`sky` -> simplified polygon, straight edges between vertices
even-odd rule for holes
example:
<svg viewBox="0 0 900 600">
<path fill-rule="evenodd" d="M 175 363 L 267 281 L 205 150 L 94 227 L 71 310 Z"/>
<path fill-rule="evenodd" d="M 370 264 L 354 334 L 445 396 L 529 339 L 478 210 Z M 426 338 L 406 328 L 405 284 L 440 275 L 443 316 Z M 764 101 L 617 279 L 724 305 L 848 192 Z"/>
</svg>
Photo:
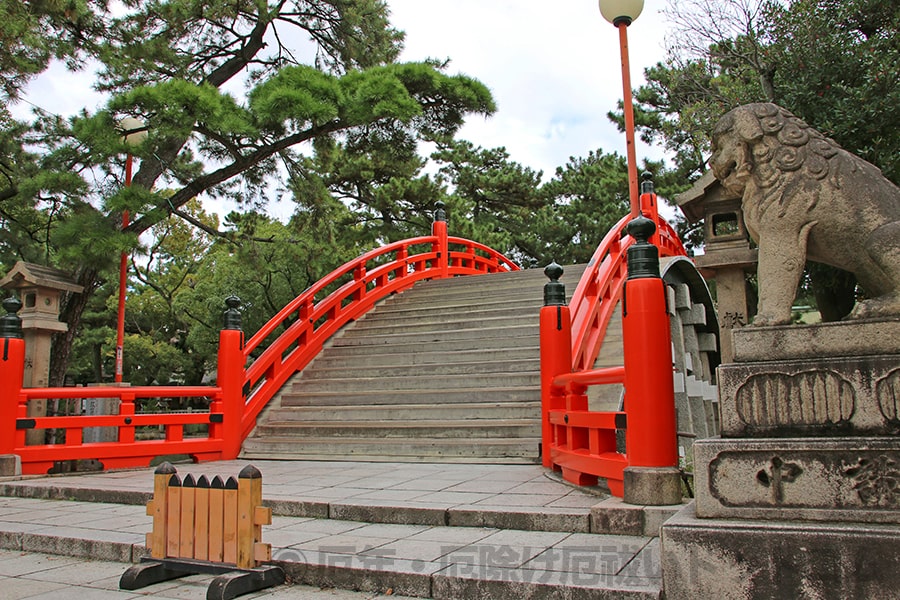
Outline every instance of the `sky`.
<svg viewBox="0 0 900 600">
<path fill-rule="evenodd" d="M 499 109 L 491 118 L 470 117 L 459 136 L 485 148 L 504 146 L 515 161 L 543 172 L 547 179 L 571 157 L 586 156 L 591 149 L 625 154 L 625 137 L 606 116 L 623 96 L 618 31 L 600 15 L 596 0 L 388 0 L 394 25 L 406 32 L 405 50 L 400 59 L 412 61 L 426 58 L 451 59 L 450 70 L 477 78 L 491 89 Z M 629 28 L 629 51 L 633 89 L 642 84 L 644 69 L 664 59 L 663 37 L 665 28 L 660 10 L 665 7 L 665 0 L 646 0 L 642 14 Z M 642 157 L 661 158 L 662 151 L 637 142 L 638 162 Z"/>
<path fill-rule="evenodd" d="M 476 78 L 489 87 L 499 108 L 492 117 L 470 116 L 458 136 L 484 148 L 505 147 L 513 160 L 544 173 L 545 181 L 571 158 L 585 156 L 593 150 L 625 155 L 625 137 L 606 116 L 623 96 L 618 30 L 602 18 L 596 0 L 387 0 L 393 26 L 406 32 L 405 49 L 399 60 L 450 59 L 449 74 L 461 73 Z M 25 99 L 51 112 L 68 116 L 84 107 L 91 111 L 102 105 L 104 99 L 89 88 L 90 76 L 69 73 L 60 65 L 55 65 L 30 87 Z M 628 29 L 633 89 L 642 85 L 644 69 L 664 59 L 664 0 L 646 0 L 643 12 Z M 286 199 L 270 201 L 270 213 L 285 219 L 290 214 L 292 204 Z M 663 158 L 662 149 L 648 146 L 637 140 L 637 158 Z M 24 101 L 11 108 L 18 117 L 27 118 L 31 107 Z M 221 215 L 233 208 L 224 206 L 212 208 Z"/>
</svg>

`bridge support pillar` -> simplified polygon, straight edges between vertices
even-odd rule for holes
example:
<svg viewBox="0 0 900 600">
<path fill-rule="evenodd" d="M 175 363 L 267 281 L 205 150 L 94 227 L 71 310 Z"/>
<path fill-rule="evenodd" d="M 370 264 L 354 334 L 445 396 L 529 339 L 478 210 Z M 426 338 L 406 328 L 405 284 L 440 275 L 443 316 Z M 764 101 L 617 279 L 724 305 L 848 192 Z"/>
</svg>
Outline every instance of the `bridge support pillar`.
<svg viewBox="0 0 900 600">
<path fill-rule="evenodd" d="M 625 411 L 627 415 L 626 450 L 628 465 L 623 474 L 623 499 L 626 503 L 642 505 L 671 505 L 681 503 L 681 478 L 678 464 L 671 336 L 667 311 L 665 285 L 659 273 L 658 249 L 648 241 L 657 229 L 650 219 L 640 216 L 629 223 L 627 231 L 636 241 L 628 250 L 628 274 L 623 297 L 623 335 L 625 378 Z"/>
<path fill-rule="evenodd" d="M 225 313 L 225 326 L 220 332 L 217 377 L 218 386 L 222 389 L 221 411 L 224 415 L 224 423 L 215 427 L 215 434 L 210 436 L 224 438 L 222 458 L 226 460 L 237 458 L 241 447 L 241 421 L 243 413 L 244 402 L 242 390 L 245 376 L 244 335 L 241 328 L 240 299 L 235 296 L 231 296 L 225 301 L 228 308 Z"/>
<path fill-rule="evenodd" d="M 20 411 L 20 395 L 23 382 L 25 358 L 25 345 L 21 325 L 21 320 L 16 314 L 23 305 L 17 298 L 6 298 L 1 305 L 8 313 L 0 319 L 0 476 L 21 475 L 21 462 L 18 455 L 13 454 L 19 437 L 24 443 L 24 433 L 18 432 L 15 425 Z"/>
<path fill-rule="evenodd" d="M 680 504 L 682 496 L 681 489 L 681 477 L 680 470 L 675 467 L 625 467 L 623 474 L 623 482 L 624 490 L 623 501 L 629 504 L 645 506 L 656 506 Z"/>
<path fill-rule="evenodd" d="M 563 274 L 563 268 L 554 262 L 543 270 L 551 281 L 544 286 L 544 304 L 540 313 L 541 398 L 542 406 L 542 432 L 541 453 L 542 463 L 545 468 L 559 468 L 554 466 L 551 454 L 554 441 L 553 426 L 550 421 L 550 411 L 565 409 L 564 397 L 553 393 L 553 381 L 556 376 L 572 372 L 571 335 L 571 317 L 566 301 L 565 285 L 558 280 Z"/>
</svg>

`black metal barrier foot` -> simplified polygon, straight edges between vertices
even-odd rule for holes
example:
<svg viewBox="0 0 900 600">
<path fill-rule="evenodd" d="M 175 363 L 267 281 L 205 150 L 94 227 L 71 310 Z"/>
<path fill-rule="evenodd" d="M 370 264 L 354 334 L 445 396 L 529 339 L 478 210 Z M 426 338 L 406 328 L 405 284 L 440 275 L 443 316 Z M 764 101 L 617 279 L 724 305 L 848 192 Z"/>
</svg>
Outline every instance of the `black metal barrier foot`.
<svg viewBox="0 0 900 600">
<path fill-rule="evenodd" d="M 262 566 L 250 570 L 238 571 L 218 576 L 213 579 L 207 591 L 207 600 L 230 600 L 236 597 L 270 587 L 283 584 L 285 580 L 284 571 L 278 566 Z"/>
<path fill-rule="evenodd" d="M 285 580 L 284 572 L 279 566 L 265 565 L 251 569 L 244 569 L 212 562 L 184 559 L 152 559 L 144 558 L 142 563 L 131 567 L 121 576 L 119 585 L 120 589 L 133 590 L 188 575 L 204 573 L 217 575 L 211 582 L 207 591 L 207 600 L 230 600 L 238 596 L 283 584 Z"/>
<path fill-rule="evenodd" d="M 186 576 L 190 574 L 189 572 L 168 569 L 165 564 L 157 562 L 146 562 L 129 567 L 121 577 L 119 584 L 119 589 L 130 590 L 134 590 L 158 583 Z"/>
</svg>

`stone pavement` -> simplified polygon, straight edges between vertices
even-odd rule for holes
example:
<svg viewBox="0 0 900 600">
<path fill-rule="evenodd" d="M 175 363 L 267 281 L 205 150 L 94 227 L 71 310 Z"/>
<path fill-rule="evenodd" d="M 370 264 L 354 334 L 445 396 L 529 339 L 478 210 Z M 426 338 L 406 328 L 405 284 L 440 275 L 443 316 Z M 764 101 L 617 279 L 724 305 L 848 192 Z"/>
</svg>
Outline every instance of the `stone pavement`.
<svg viewBox="0 0 900 600">
<path fill-rule="evenodd" d="M 623 506 L 620 501 L 571 487 L 551 477 L 538 465 L 427 464 L 252 461 L 263 474 L 264 503 L 274 508 L 273 524 L 263 528 L 263 540 L 273 545 L 273 558 L 295 584 L 370 592 L 353 598 L 372 598 L 380 592 L 432 598 L 658 598 L 660 587 L 659 542 L 652 534 L 675 507 L 656 509 Z M 101 587 L 112 581 L 111 570 L 146 556 L 145 535 L 152 526 L 144 507 L 152 489 L 152 469 L 0 481 L 0 565 L 0 576 L 12 576 L 17 562 L 69 566 L 76 557 L 103 560 L 69 568 Z M 236 475 L 248 461 L 229 461 L 215 463 L 176 465 L 180 474 Z M 64 571 L 37 568 L 17 578 L 8 589 L 54 584 Z M 125 594 L 96 597 L 140 597 L 138 592 L 117 592 L 111 583 L 103 593 Z M 278 597 L 279 590 L 261 593 L 254 597 Z M 189 581 L 178 585 L 201 587 L 196 581 Z M 6 600 L 6 588 L 0 584 L 0 598 Z"/>
<path fill-rule="evenodd" d="M 47 554 L 0 550 L 0 598 L 8 600 L 127 600 L 145 597 L 176 600 L 201 600 L 205 598 L 211 575 L 196 575 L 157 584 L 139 590 L 129 591 L 119 589 L 119 577 L 130 565 L 125 563 Z M 273 589 L 245 595 L 240 598 L 248 600 L 263 598 L 274 600 L 408 600 L 408 597 L 319 588 L 305 585 L 284 585 Z"/>
</svg>

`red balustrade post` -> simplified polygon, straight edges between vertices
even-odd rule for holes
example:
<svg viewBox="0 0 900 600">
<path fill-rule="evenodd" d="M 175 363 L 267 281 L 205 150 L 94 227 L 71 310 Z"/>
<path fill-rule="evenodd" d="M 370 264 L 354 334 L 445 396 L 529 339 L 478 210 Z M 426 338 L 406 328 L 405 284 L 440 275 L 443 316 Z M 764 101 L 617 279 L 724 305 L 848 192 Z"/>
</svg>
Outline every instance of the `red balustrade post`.
<svg viewBox="0 0 900 600">
<path fill-rule="evenodd" d="M 550 411 L 565 409 L 565 393 L 560 390 L 554 390 L 553 381 L 558 375 L 572 372 L 571 339 L 571 321 L 569 309 L 566 303 L 565 285 L 558 281 L 564 272 L 562 267 L 554 262 L 545 268 L 544 273 L 550 280 L 544 287 L 544 304 L 540 313 L 540 334 L 541 394 L 542 434 L 541 453 L 543 466 L 548 468 L 552 466 L 553 427 L 550 422 Z"/>
<path fill-rule="evenodd" d="M 640 216 L 629 223 L 627 231 L 636 241 L 628 250 L 628 275 L 623 296 L 623 332 L 625 376 L 626 450 L 628 465 L 624 473 L 624 501 L 631 504 L 648 505 L 664 505 L 681 503 L 681 479 L 678 464 L 671 341 L 665 285 L 659 274 L 658 248 L 647 242 L 657 228 L 650 219 Z"/>
<path fill-rule="evenodd" d="M 242 443 L 242 420 L 244 408 L 243 386 L 245 379 L 244 335 L 241 329 L 240 299 L 235 296 L 230 296 L 225 301 L 228 308 L 225 312 L 224 328 L 220 331 L 217 372 L 217 384 L 222 390 L 222 404 L 223 420 L 221 431 L 224 441 L 222 459 L 237 459 Z"/>
<path fill-rule="evenodd" d="M 439 271 L 438 278 L 445 278 L 449 277 L 450 258 L 449 252 L 448 231 L 445 208 L 444 202 L 437 202 L 432 229 L 432 235 L 438 238 L 433 247 L 433 251 L 437 253 L 437 267 Z"/>
<path fill-rule="evenodd" d="M 20 318 L 16 314 L 23 305 L 16 297 L 3 299 L 2 306 L 8 313 L 0 319 L 0 455 L 12 455 L 16 446 L 16 420 L 19 415 L 19 406 L 24 374 L 25 348 Z M 4 460 L 0 465 L 0 475 L 14 475 L 19 473 L 7 472 L 18 468 L 6 469 Z"/>
<path fill-rule="evenodd" d="M 353 275 L 354 281 L 360 285 L 353 295 L 354 301 L 359 302 L 363 299 L 367 291 L 365 280 L 367 272 L 365 263 L 361 263 L 353 270 Z"/>
<path fill-rule="evenodd" d="M 652 174 L 646 171 L 642 175 L 640 202 L 641 214 L 651 220 L 656 227 L 654 234 L 650 237 L 649 243 L 660 248 L 660 222 L 658 202 L 658 198 L 654 191 L 652 180 Z"/>
</svg>

